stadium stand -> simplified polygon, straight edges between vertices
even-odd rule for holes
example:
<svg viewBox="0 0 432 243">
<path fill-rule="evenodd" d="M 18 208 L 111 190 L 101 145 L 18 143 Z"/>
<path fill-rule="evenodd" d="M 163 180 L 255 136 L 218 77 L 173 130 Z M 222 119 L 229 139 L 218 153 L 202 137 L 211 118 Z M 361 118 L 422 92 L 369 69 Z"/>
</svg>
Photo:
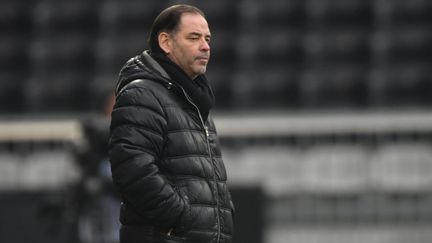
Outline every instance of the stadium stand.
<svg viewBox="0 0 432 243">
<path fill-rule="evenodd" d="M 174 3 L 192 3 L 204 10 L 212 31 L 212 59 L 207 73 L 216 95 L 215 114 L 229 174 L 238 197 L 245 204 L 256 199 L 263 211 L 257 212 L 264 235 L 258 230 L 256 240 L 271 243 L 287 242 L 312 243 L 320 242 L 417 243 L 429 242 L 432 237 L 429 230 L 432 223 L 432 155 L 432 121 L 429 110 L 432 106 L 432 0 L 274 0 L 208 1 L 74 0 L 0 0 L 0 203 L 1 215 L 10 219 L 14 217 L 7 208 L 29 205 L 21 214 L 33 214 L 45 199 L 71 196 L 69 189 L 80 178 L 70 155 L 78 146 L 69 135 L 82 133 L 57 120 L 59 127 L 49 122 L 40 127 L 35 117 L 66 115 L 73 120 L 97 112 L 100 102 L 114 87 L 120 67 L 129 58 L 148 48 L 147 39 L 152 20 L 161 9 Z M 67 242 L 62 239 L 47 239 L 36 215 L 25 223 L 34 242 Z M 30 238 L 14 234 L 8 239 L 18 222 L 0 229 L 0 242 L 28 242 Z M 30 122 L 11 129 L 8 119 L 17 118 Z M 77 214 L 77 203 L 68 201 L 66 213 Z M 75 217 L 61 222 L 72 228 L 78 225 Z M 75 242 L 70 232 L 60 232 L 63 238 Z M 247 230 L 236 235 L 240 238 Z"/>
</svg>

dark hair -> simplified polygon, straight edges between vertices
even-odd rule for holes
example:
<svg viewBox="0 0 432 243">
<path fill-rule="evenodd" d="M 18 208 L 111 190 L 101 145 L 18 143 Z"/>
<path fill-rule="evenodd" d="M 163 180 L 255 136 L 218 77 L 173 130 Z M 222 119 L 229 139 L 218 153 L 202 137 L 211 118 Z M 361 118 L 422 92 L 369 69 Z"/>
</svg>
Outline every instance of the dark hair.
<svg viewBox="0 0 432 243">
<path fill-rule="evenodd" d="M 155 19 L 153 23 L 150 31 L 150 35 L 148 41 L 149 47 L 152 52 L 162 52 L 158 42 L 158 36 L 160 32 L 165 31 L 169 33 L 172 33 L 176 31 L 180 23 L 181 17 L 184 13 L 193 13 L 198 14 L 205 17 L 204 13 L 196 7 L 190 5 L 182 4 L 174 5 L 163 10 Z"/>
</svg>

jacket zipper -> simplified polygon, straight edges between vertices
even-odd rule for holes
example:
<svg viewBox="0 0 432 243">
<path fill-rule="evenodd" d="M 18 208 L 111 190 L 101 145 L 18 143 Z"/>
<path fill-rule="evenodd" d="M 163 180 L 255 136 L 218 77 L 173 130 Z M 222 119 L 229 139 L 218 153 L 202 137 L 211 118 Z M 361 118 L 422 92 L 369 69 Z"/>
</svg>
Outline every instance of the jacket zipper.
<svg viewBox="0 0 432 243">
<path fill-rule="evenodd" d="M 219 197 L 219 193 L 217 181 L 216 171 L 216 167 L 213 162 L 213 158 L 209 141 L 209 132 L 208 128 L 205 124 L 201 114 L 198 108 L 185 91 L 181 86 L 180 88 L 188 101 L 191 105 L 193 105 L 197 112 L 199 116 L 200 120 L 205 132 L 207 147 L 210 158 L 210 160 L 213 166 L 214 170 L 213 175 L 213 179 L 215 184 L 216 194 L 215 196 L 217 213 L 217 218 L 218 234 L 217 243 L 221 242 L 220 241 L 221 230 L 220 219 L 220 215 L 219 210 L 220 212 Z M 172 84 L 170 81 L 169 85 L 172 86 Z"/>
</svg>

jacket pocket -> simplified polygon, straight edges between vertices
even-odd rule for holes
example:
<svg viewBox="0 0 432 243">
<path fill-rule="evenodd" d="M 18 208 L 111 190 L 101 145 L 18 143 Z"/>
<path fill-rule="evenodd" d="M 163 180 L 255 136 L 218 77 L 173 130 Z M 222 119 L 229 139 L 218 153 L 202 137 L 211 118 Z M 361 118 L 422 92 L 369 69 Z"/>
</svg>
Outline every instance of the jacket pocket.
<svg viewBox="0 0 432 243">
<path fill-rule="evenodd" d="M 187 239 L 184 237 L 177 236 L 173 235 L 164 235 L 162 238 L 162 243 L 180 243 L 187 242 Z"/>
<path fill-rule="evenodd" d="M 188 196 L 182 187 L 178 187 L 174 186 L 174 189 L 178 194 L 183 201 L 185 207 L 178 221 L 177 222 L 173 227 L 173 235 L 182 235 L 191 229 L 193 225 L 193 223 L 195 219 L 189 197 Z"/>
</svg>

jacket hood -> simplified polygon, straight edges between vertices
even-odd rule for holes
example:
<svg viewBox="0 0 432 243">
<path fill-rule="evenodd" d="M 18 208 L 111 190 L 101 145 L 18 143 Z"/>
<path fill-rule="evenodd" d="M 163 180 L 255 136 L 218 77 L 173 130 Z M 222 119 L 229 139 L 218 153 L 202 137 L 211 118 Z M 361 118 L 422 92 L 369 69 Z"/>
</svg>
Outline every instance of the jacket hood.
<svg viewBox="0 0 432 243">
<path fill-rule="evenodd" d="M 128 60 L 125 64 L 120 71 L 115 91 L 116 96 L 122 89 L 124 87 L 131 82 L 138 79 L 146 79 L 155 81 L 160 83 L 166 86 L 170 86 L 169 76 L 159 64 L 150 56 L 148 51 L 144 51 L 144 52 Z"/>
</svg>

